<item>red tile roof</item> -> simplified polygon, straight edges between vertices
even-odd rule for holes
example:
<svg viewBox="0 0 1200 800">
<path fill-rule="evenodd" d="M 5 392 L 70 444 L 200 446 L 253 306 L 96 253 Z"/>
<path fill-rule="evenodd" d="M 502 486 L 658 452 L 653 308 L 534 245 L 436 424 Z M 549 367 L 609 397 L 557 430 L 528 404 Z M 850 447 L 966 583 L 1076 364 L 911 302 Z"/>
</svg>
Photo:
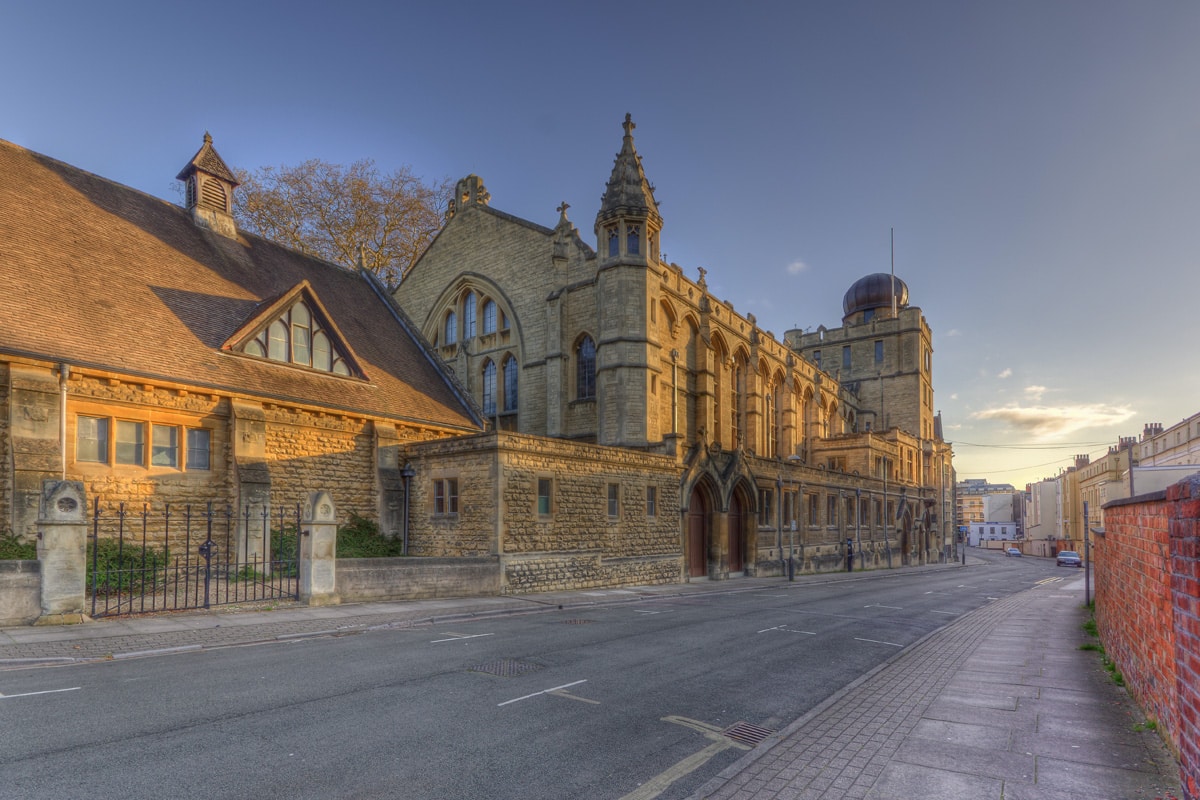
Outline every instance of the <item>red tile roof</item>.
<svg viewBox="0 0 1200 800">
<path fill-rule="evenodd" d="M 197 226 L 183 208 L 0 140 L 0 353 L 33 357 L 220 391 L 292 401 L 382 417 L 478 430 L 482 422 L 442 367 L 413 333 L 415 329 L 378 283 L 363 274 L 300 254 L 254 235 L 240 234 L 236 241 Z M 259 309 L 306 280 L 369 377 L 363 381 L 221 351 L 222 344 Z"/>
</svg>

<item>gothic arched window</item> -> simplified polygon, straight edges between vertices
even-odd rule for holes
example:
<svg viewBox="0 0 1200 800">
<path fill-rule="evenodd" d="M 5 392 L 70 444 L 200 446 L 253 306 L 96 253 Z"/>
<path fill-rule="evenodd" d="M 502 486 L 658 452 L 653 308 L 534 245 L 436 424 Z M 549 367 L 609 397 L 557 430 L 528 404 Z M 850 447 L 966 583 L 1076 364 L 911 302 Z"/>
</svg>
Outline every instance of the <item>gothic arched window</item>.
<svg viewBox="0 0 1200 800">
<path fill-rule="evenodd" d="M 463 309 L 463 336 L 464 340 L 474 338 L 476 331 L 476 318 L 477 300 L 476 295 L 472 292 L 468 292 L 464 298 Z"/>
<path fill-rule="evenodd" d="M 457 343 L 457 314 L 453 311 L 449 311 L 445 319 L 443 341 L 443 345 L 451 345 Z"/>
<path fill-rule="evenodd" d="M 595 397 L 596 389 L 596 347 L 590 336 L 584 336 L 577 348 L 577 380 L 576 393 L 577 399 L 591 399 Z"/>
<path fill-rule="evenodd" d="M 482 374 L 483 381 L 482 386 L 482 399 L 483 413 L 488 416 L 496 414 L 496 366 L 494 362 L 489 359 L 484 364 Z"/>
<path fill-rule="evenodd" d="M 496 333 L 497 311 L 496 303 L 491 300 L 486 300 L 483 306 L 483 310 L 482 333 L 485 334 Z"/>
<path fill-rule="evenodd" d="M 503 386 L 504 394 L 503 407 L 505 412 L 517 411 L 518 405 L 518 371 L 517 362 L 514 357 L 510 356 L 504 361 L 503 370 Z"/>
</svg>

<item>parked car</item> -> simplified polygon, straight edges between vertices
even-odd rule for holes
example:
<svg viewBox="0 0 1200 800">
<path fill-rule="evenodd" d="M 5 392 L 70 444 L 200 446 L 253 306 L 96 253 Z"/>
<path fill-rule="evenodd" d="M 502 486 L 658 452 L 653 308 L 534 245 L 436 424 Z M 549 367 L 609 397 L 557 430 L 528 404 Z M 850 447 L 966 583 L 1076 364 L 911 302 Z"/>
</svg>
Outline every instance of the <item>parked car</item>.
<svg viewBox="0 0 1200 800">
<path fill-rule="evenodd" d="M 1060 551 L 1057 555 L 1057 566 L 1063 566 L 1082 567 L 1082 560 L 1079 554 L 1073 551 Z"/>
<path fill-rule="evenodd" d="M 1021 557 L 1022 555 L 1021 551 L 1015 547 L 1011 547 L 1006 549 L 1006 556 L 1011 557 Z"/>
</svg>

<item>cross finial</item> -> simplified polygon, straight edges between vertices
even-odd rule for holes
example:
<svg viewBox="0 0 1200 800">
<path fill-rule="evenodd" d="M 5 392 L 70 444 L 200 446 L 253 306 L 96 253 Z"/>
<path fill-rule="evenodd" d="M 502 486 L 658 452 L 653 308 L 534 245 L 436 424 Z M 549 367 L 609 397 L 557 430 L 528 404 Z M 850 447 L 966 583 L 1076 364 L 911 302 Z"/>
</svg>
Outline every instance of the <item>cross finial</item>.
<svg viewBox="0 0 1200 800">
<path fill-rule="evenodd" d="M 630 113 L 626 113 L 623 125 L 626 137 L 631 137 L 633 128 L 636 128 L 636 124 L 632 122 Z"/>
<path fill-rule="evenodd" d="M 560 213 L 560 219 L 566 219 L 566 212 L 570 205 L 565 201 L 563 201 L 560 206 L 555 209 Z"/>
</svg>

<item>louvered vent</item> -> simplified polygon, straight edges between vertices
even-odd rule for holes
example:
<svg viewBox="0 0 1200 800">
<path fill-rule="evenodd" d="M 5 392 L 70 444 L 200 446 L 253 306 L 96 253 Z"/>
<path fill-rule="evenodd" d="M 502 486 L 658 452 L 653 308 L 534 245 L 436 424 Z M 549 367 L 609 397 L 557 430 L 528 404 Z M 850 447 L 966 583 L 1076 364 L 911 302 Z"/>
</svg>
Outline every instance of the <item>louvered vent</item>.
<svg viewBox="0 0 1200 800">
<path fill-rule="evenodd" d="M 221 212 L 226 212 L 228 208 L 226 194 L 223 186 L 216 180 L 207 179 L 202 181 L 201 186 L 201 191 L 200 206 L 206 208 Z"/>
</svg>

